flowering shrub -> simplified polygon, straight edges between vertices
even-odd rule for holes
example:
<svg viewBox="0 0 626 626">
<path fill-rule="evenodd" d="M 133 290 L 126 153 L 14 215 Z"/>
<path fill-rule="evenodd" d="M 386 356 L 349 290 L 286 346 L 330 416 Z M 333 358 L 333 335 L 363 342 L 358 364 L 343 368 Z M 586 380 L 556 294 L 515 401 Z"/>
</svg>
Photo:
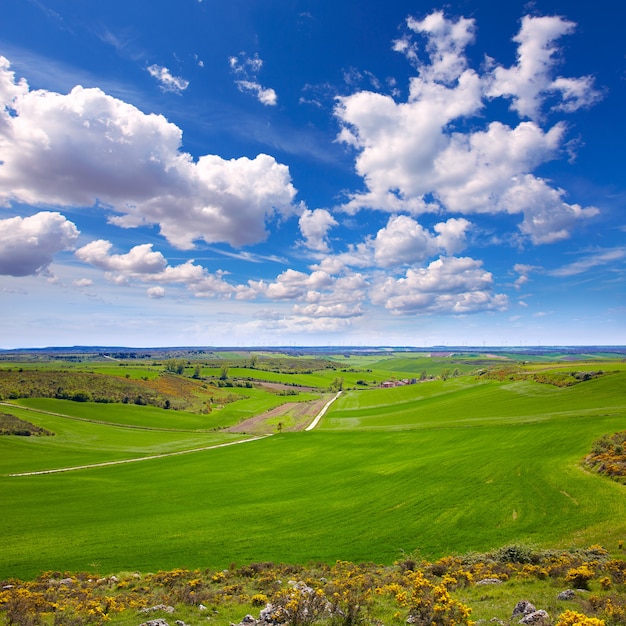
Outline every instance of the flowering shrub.
<svg viewBox="0 0 626 626">
<path fill-rule="evenodd" d="M 273 598 L 271 606 L 271 618 L 275 623 L 286 624 L 293 626 L 305 626 L 312 624 L 323 616 L 330 614 L 330 607 L 321 589 L 314 590 L 303 583 L 298 583 Z"/>
<path fill-rule="evenodd" d="M 568 610 L 560 615 L 556 626 L 605 626 L 605 621 L 593 617 L 589 617 L 583 614 L 570 610 Z"/>
<path fill-rule="evenodd" d="M 241 617 L 254 610 L 267 611 L 279 623 L 295 626 L 345 626 L 410 623 L 422 626 L 470 626 L 471 609 L 458 597 L 476 597 L 479 591 L 471 588 L 485 577 L 512 582 L 511 595 L 515 593 L 516 580 L 528 589 L 533 580 L 551 579 L 548 585 L 563 588 L 567 586 L 592 588 L 593 594 L 576 594 L 574 601 L 581 612 L 567 611 L 552 623 L 559 626 L 626 626 L 626 560 L 611 559 L 602 546 L 591 546 L 584 550 L 564 552 L 533 552 L 514 562 L 494 559 L 494 554 L 445 557 L 432 563 L 403 561 L 388 567 L 339 561 L 332 566 L 321 564 L 315 566 L 258 564 L 218 571 L 177 569 L 144 575 L 138 573 L 100 578 L 96 574 L 47 572 L 34 581 L 0 580 L 0 624 L 23 626 L 102 626 L 105 622 L 131 624 L 138 609 L 171 605 L 184 616 L 198 610 L 200 603 L 221 614 L 224 606 L 230 611 L 241 609 Z M 501 584 L 497 596 L 506 602 L 506 587 Z"/>
<path fill-rule="evenodd" d="M 445 583 L 433 584 L 426 578 L 422 572 L 418 571 L 407 574 L 407 579 L 410 584 L 409 593 L 399 598 L 401 604 L 408 608 L 408 615 L 407 622 L 424 626 L 459 626 L 464 625 L 468 626 L 473 623 L 469 620 L 471 609 L 451 597 Z"/>
<path fill-rule="evenodd" d="M 594 576 L 594 571 L 586 563 L 575 568 L 570 569 L 567 573 L 565 580 L 574 587 L 580 589 L 589 589 L 589 582 Z"/>
<path fill-rule="evenodd" d="M 621 482 L 626 482 L 626 431 L 622 431 L 609 436 L 604 436 L 593 444 L 591 453 L 585 459 L 585 464 L 599 473 L 606 475 Z"/>
</svg>

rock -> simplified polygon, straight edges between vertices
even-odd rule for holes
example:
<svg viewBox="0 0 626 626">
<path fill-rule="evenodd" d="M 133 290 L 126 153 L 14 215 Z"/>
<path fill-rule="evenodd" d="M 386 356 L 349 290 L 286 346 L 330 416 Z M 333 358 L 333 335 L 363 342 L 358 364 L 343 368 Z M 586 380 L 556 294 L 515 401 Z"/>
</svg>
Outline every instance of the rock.
<svg viewBox="0 0 626 626">
<path fill-rule="evenodd" d="M 238 625 L 231 624 L 233 625 L 230 626 L 252 626 L 263 623 L 258 621 L 252 616 L 253 615 L 247 614 Z"/>
<path fill-rule="evenodd" d="M 495 578 L 487 578 L 477 581 L 475 585 L 495 585 L 502 584 L 502 580 Z"/>
<path fill-rule="evenodd" d="M 524 616 L 532 613 L 537 610 L 534 605 L 530 602 L 526 600 L 522 600 L 518 602 L 513 611 L 511 619 L 513 619 L 518 616 Z"/>
<path fill-rule="evenodd" d="M 561 592 L 557 595 L 557 599 L 560 600 L 570 600 L 574 598 L 576 594 L 576 592 L 572 589 L 568 589 Z"/>
<path fill-rule="evenodd" d="M 178 626 L 188 626 L 184 621 L 180 620 L 176 620 L 175 623 Z"/>
<path fill-rule="evenodd" d="M 140 625 L 141 626 L 169 626 L 169 625 L 167 621 L 161 618 L 158 619 L 150 620 Z"/>
<path fill-rule="evenodd" d="M 200 604 L 199 603 L 198 608 L 201 611 L 206 611 L 207 609 L 206 605 Z"/>
<path fill-rule="evenodd" d="M 527 614 L 519 620 L 519 624 L 538 626 L 548 626 L 550 623 L 550 619 L 548 613 L 544 610 L 538 610 Z"/>
<path fill-rule="evenodd" d="M 265 608 L 260 611 L 259 618 L 259 622 L 266 623 L 272 623 L 272 614 L 274 613 L 275 609 L 274 605 L 270 603 L 267 603 Z"/>
<path fill-rule="evenodd" d="M 151 607 L 140 609 L 140 613 L 149 613 L 159 611 L 163 611 L 172 615 L 175 611 L 174 607 L 162 604 L 159 605 L 156 605 Z"/>
</svg>

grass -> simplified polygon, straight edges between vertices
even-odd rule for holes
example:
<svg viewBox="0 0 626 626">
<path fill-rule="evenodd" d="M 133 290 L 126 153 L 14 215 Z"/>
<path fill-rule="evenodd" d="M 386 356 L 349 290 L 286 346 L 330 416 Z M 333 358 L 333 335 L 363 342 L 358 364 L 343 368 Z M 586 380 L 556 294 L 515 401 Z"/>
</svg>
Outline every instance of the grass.
<svg viewBox="0 0 626 626">
<path fill-rule="evenodd" d="M 0 531 L 7 542 L 0 558 L 0 578 L 4 575 L 32 576 L 42 569 L 83 570 L 96 561 L 105 572 L 133 569 L 149 571 L 161 568 L 219 566 L 261 560 L 292 562 L 348 560 L 390 563 L 402 553 L 417 550 L 427 556 L 477 550 L 521 540 L 550 545 L 602 543 L 614 546 L 626 533 L 624 487 L 580 470 L 578 460 L 598 433 L 614 430 L 624 419 L 592 417 L 575 420 L 566 428 L 551 421 L 511 426 L 504 424 L 473 429 L 453 428 L 393 432 L 319 432 L 279 435 L 250 444 L 150 462 L 58 475 L 0 479 Z"/>
<path fill-rule="evenodd" d="M 0 577 L 31 577 L 43 570 L 86 570 L 96 563 L 100 572 L 216 567 L 260 561 L 298 563 L 341 559 L 389 564 L 403 554 L 418 551 L 427 558 L 492 548 L 517 541 L 564 548 L 600 543 L 612 550 L 626 537 L 626 487 L 584 470 L 580 463 L 594 441 L 604 434 L 623 430 L 626 417 L 625 371 L 564 388 L 527 381 L 487 381 L 465 377 L 395 388 L 344 392 L 315 432 L 283 433 L 253 443 L 149 461 L 60 474 L 24 477 L 0 476 Z M 257 390 L 238 390 L 250 396 L 206 416 L 119 405 L 54 404 L 77 417 L 100 415 L 108 424 L 80 421 L 34 412 L 25 406 L 51 406 L 50 401 L 24 400 L 15 415 L 57 433 L 47 438 L 0 438 L 0 473 L 41 469 L 200 447 L 229 438 L 223 433 L 195 432 L 205 419 L 228 425 L 285 399 Z M 173 419 L 180 431 L 149 430 L 173 426 Z"/>
<path fill-rule="evenodd" d="M 74 420 L 56 415 L 49 415 L 23 408 L 10 407 L 11 413 L 18 417 L 54 433 L 52 437 L 0 437 L 0 474 L 30 472 L 121 460 L 182 451 L 241 439 L 246 437 L 215 432 L 199 433 L 191 431 L 172 431 L 130 428 L 121 425 L 105 424 Z"/>
<path fill-rule="evenodd" d="M 321 427 L 325 429 L 379 429 L 432 428 L 448 425 L 473 427 L 490 422 L 520 422 L 573 419 L 585 415 L 626 415 L 626 399 L 623 392 L 626 387 L 626 372 L 619 372 L 570 387 L 562 388 L 530 381 L 487 381 L 466 377 L 462 377 L 445 381 L 434 381 L 388 389 L 370 390 L 344 395 L 333 405 Z"/>
</svg>

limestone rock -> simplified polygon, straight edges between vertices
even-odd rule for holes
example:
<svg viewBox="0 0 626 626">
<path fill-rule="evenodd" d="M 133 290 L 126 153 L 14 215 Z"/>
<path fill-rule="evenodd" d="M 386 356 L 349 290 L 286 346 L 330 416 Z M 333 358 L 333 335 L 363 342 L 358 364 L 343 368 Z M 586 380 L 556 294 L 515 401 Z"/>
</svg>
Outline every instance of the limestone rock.
<svg viewBox="0 0 626 626">
<path fill-rule="evenodd" d="M 513 611 L 511 619 L 513 619 L 518 616 L 524 616 L 532 613 L 536 611 L 536 607 L 530 602 L 526 600 L 520 600 L 516 605 Z"/>
<path fill-rule="evenodd" d="M 476 585 L 497 585 L 502 584 L 502 580 L 495 578 L 486 578 L 480 580 L 476 582 Z"/>
<path fill-rule="evenodd" d="M 536 626 L 548 626 L 550 623 L 550 619 L 548 613 L 544 610 L 538 610 L 527 614 L 519 620 L 519 624 L 529 625 Z"/>
</svg>

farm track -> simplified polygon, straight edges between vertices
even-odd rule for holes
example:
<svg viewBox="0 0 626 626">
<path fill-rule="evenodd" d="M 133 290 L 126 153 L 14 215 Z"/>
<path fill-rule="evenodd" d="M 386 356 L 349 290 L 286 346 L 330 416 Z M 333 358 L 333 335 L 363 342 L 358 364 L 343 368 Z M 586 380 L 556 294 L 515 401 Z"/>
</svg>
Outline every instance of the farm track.
<svg viewBox="0 0 626 626">
<path fill-rule="evenodd" d="M 102 467 L 117 465 L 163 458 L 188 454 L 226 447 L 259 440 L 273 435 L 269 434 L 246 439 L 187 450 L 135 458 L 89 464 L 85 465 L 28 472 L 7 474 L 6 477 L 20 477 L 49 474 L 60 473 Z"/>
<path fill-rule="evenodd" d="M 327 411 L 330 406 L 336 401 L 341 394 L 341 391 L 338 391 L 336 395 L 327 402 L 311 423 L 310 425 L 305 428 L 305 431 L 311 431 L 316 427 L 320 420 Z"/>
</svg>

